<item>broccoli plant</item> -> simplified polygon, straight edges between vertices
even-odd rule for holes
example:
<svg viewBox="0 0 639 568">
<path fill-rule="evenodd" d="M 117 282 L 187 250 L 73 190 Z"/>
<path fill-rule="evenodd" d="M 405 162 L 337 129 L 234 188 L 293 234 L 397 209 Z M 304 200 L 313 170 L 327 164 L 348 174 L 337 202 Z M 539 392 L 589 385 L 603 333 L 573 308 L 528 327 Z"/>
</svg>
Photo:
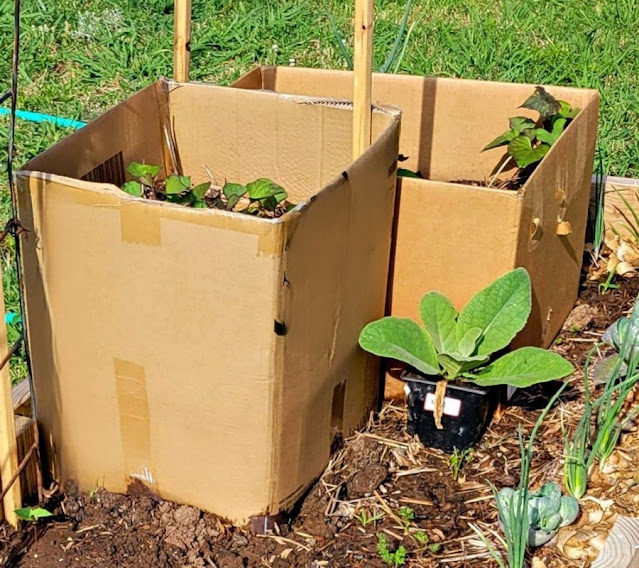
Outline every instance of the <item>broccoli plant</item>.
<svg viewBox="0 0 639 568">
<path fill-rule="evenodd" d="M 573 524 L 579 513 L 579 505 L 575 498 L 561 493 L 559 486 L 553 482 L 548 482 L 535 493 L 530 493 L 528 501 L 528 527 L 527 544 L 531 547 L 537 547 L 545 544 L 552 539 L 561 527 Z M 497 495 L 499 507 L 500 523 L 510 527 L 513 520 L 509 516 L 513 509 L 510 502 L 514 499 L 519 499 L 520 490 L 514 490 L 510 488 L 502 488 Z"/>
<path fill-rule="evenodd" d="M 498 147 L 507 145 L 507 157 L 491 180 L 489 187 L 506 167 L 514 161 L 519 168 L 523 170 L 541 161 L 568 125 L 579 112 L 579 108 L 573 108 L 569 103 L 556 99 L 542 87 L 538 86 L 535 91 L 520 107 L 539 112 L 538 120 L 520 116 L 509 118 L 509 124 L 510 128 L 487 145 L 483 151 Z"/>
<path fill-rule="evenodd" d="M 174 174 L 169 175 L 164 180 L 160 178 L 161 166 L 131 162 L 126 170 L 134 179 L 125 183 L 120 189 L 133 196 L 179 204 L 196 208 L 213 208 L 244 213 L 262 217 L 278 217 L 295 206 L 287 201 L 288 195 L 285 189 L 267 178 L 260 178 L 244 186 L 236 183 L 227 183 L 221 187 L 215 187 L 209 182 L 193 185 L 190 177 Z"/>
<path fill-rule="evenodd" d="M 572 364 L 559 355 L 537 347 L 523 347 L 495 359 L 494 354 L 507 347 L 516 335 L 525 325 L 531 310 L 531 283 L 526 269 L 519 268 L 507 273 L 476 294 L 459 314 L 449 299 L 439 292 L 428 292 L 421 300 L 420 309 L 423 326 L 408 318 L 386 317 L 366 325 L 360 334 L 359 341 L 361 347 L 373 354 L 402 361 L 424 375 L 439 377 L 436 388 L 434 418 L 436 425 L 440 430 L 447 382 L 454 380 L 470 381 L 482 387 L 508 385 L 518 388 L 565 377 L 574 371 Z"/>
</svg>

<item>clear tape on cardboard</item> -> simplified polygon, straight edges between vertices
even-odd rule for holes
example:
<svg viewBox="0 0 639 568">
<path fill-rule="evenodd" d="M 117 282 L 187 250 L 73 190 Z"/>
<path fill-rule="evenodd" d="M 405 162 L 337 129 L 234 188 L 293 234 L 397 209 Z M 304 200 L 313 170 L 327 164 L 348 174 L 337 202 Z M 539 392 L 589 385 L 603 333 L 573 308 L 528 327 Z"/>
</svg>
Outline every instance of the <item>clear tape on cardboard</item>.
<svg viewBox="0 0 639 568">
<path fill-rule="evenodd" d="M 144 367 L 134 362 L 115 358 L 113 361 L 122 447 L 125 470 L 130 477 L 140 479 L 149 484 L 153 484 L 153 478 L 150 469 L 150 421 L 146 379 Z"/>
</svg>

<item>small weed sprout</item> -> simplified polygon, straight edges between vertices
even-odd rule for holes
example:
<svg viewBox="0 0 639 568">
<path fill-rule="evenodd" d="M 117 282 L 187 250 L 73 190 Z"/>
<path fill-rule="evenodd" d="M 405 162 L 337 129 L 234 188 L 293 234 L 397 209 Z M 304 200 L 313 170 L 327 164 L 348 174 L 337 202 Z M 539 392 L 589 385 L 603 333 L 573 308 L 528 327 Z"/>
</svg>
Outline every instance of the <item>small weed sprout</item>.
<svg viewBox="0 0 639 568">
<path fill-rule="evenodd" d="M 413 534 L 413 536 L 417 542 L 423 546 L 425 550 L 434 554 L 435 553 L 439 552 L 441 548 L 441 544 L 437 542 L 430 542 L 430 539 L 426 533 L 420 530 Z"/>
<path fill-rule="evenodd" d="M 18 518 L 27 522 L 33 523 L 43 518 L 51 517 L 54 515 L 44 508 L 38 507 L 31 508 L 30 506 L 25 508 L 21 508 L 14 511 Z"/>
<path fill-rule="evenodd" d="M 354 515 L 355 517 L 360 523 L 362 527 L 366 527 L 384 518 L 384 514 L 380 512 L 381 513 L 376 513 L 372 514 L 368 513 L 364 508 L 359 513 Z"/>
<path fill-rule="evenodd" d="M 382 533 L 378 533 L 377 551 L 380 557 L 387 565 L 394 567 L 403 566 L 406 562 L 407 551 L 404 546 L 400 545 L 394 552 L 391 552 L 388 547 L 388 542 L 386 534 Z"/>
<path fill-rule="evenodd" d="M 455 447 L 453 453 L 449 456 L 448 460 L 453 480 L 457 481 L 460 477 L 460 475 L 465 466 L 469 464 L 474 459 L 474 451 L 472 447 L 461 451 Z"/>
<path fill-rule="evenodd" d="M 409 528 L 412 521 L 414 520 L 415 516 L 413 509 L 407 507 L 403 507 L 399 509 L 398 514 L 401 520 L 404 527 L 405 532 L 407 532 Z"/>
</svg>

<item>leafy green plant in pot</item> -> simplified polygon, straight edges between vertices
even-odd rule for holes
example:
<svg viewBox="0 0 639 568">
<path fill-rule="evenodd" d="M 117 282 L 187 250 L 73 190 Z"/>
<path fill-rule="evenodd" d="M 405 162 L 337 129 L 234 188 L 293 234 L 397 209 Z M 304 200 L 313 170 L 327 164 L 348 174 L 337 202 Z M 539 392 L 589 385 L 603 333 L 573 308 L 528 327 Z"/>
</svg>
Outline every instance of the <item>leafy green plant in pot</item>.
<svg viewBox="0 0 639 568">
<path fill-rule="evenodd" d="M 496 358 L 495 354 L 508 346 L 516 335 L 526 325 L 531 309 L 531 283 L 526 269 L 518 268 L 503 275 L 478 293 L 458 312 L 449 299 L 435 290 L 424 295 L 420 304 L 421 325 L 409 318 L 386 317 L 370 323 L 361 332 L 359 342 L 362 348 L 378 356 L 395 359 L 405 363 L 423 376 L 437 378 L 433 416 L 437 430 L 443 428 L 442 419 L 447 386 L 450 382 L 475 384 L 480 387 L 507 385 L 517 388 L 527 387 L 537 383 L 559 379 L 573 372 L 572 364 L 557 354 L 537 347 L 523 347 Z"/>
</svg>

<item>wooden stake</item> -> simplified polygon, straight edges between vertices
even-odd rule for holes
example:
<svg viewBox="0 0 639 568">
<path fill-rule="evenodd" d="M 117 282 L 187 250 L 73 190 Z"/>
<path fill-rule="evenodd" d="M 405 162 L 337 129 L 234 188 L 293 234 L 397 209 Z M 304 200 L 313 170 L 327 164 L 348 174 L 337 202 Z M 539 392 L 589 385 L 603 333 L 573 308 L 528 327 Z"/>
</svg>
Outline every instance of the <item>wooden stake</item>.
<svg viewBox="0 0 639 568">
<path fill-rule="evenodd" d="M 373 0 L 356 0 L 354 24 L 354 61 L 353 112 L 353 159 L 357 158 L 370 146 L 371 138 L 371 120 L 372 44 L 374 19 L 373 14 Z"/>
<path fill-rule="evenodd" d="M 174 77 L 177 82 L 188 82 L 189 78 L 190 56 L 191 26 L 191 0 L 175 0 L 174 7 Z"/>
<path fill-rule="evenodd" d="M 11 381 L 8 362 L 0 370 L 0 480 L 3 491 L 7 488 L 14 478 L 18 469 L 18 459 L 14 417 Z M 2 502 L 5 520 L 15 528 L 18 524 L 18 519 L 14 510 L 21 508 L 21 488 L 18 480 L 7 490 Z M 9 352 L 6 325 L 4 324 L 5 318 L 5 307 L 4 294 L 0 292 L 0 360 Z M 0 282 L 2 279 L 2 275 L 0 270 Z"/>
</svg>

